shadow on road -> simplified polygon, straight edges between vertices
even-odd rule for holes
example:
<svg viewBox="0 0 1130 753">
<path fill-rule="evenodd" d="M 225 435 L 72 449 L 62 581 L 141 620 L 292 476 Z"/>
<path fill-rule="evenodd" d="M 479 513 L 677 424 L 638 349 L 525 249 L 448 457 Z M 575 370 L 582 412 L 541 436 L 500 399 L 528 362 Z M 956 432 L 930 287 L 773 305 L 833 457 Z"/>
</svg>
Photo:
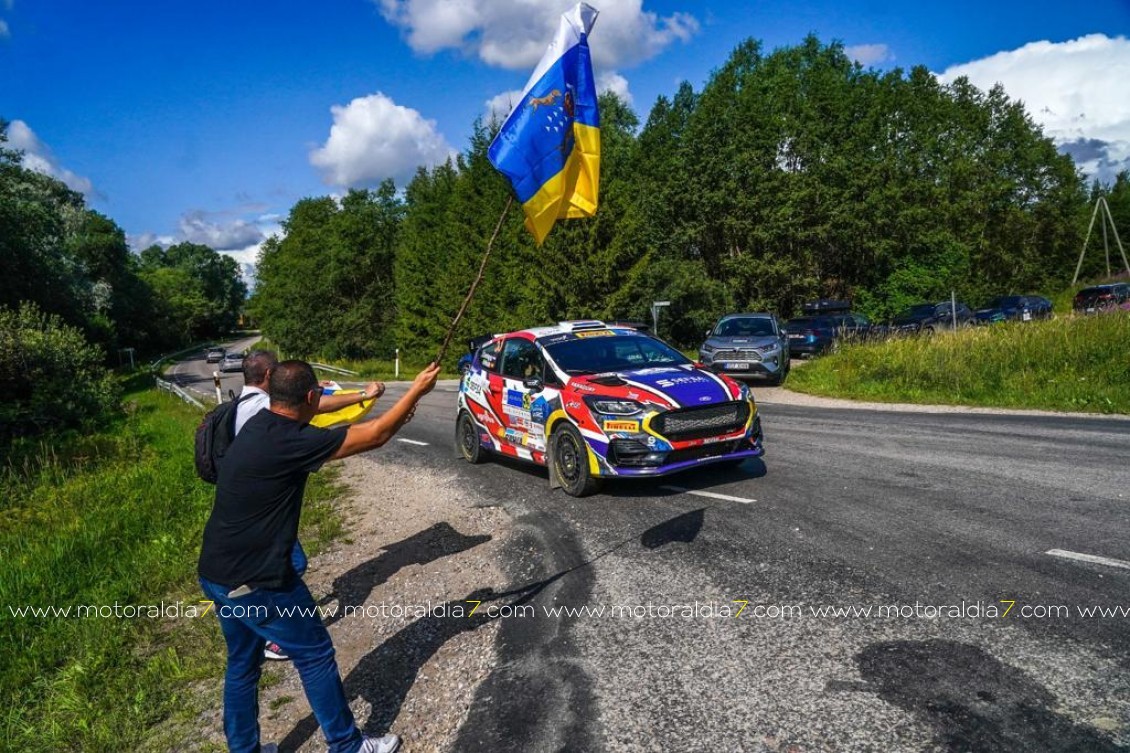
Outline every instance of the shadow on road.
<svg viewBox="0 0 1130 753">
<path fill-rule="evenodd" d="M 1032 751 L 1069 751 L 1081 753 L 1125 753 L 1129 749 L 1116 745 L 1093 728 L 1080 725 L 1054 712 L 1055 696 L 1026 673 L 1001 662 L 976 646 L 945 640 L 884 642 L 869 646 L 856 656 L 865 684 L 858 689 L 876 693 L 883 701 L 919 715 L 936 730 L 938 742 L 948 751 L 991 751 L 995 753 L 1028 753 Z"/>
<path fill-rule="evenodd" d="M 334 579 L 332 592 L 318 602 L 323 606 L 336 599 L 338 603 L 338 609 L 324 621 L 328 626 L 340 620 L 347 607 L 362 607 L 374 589 L 385 582 L 402 568 L 417 564 L 421 565 L 468 550 L 491 540 L 491 535 L 463 535 L 446 522 L 441 522 L 387 547 L 380 555 L 365 562 Z"/>
</svg>

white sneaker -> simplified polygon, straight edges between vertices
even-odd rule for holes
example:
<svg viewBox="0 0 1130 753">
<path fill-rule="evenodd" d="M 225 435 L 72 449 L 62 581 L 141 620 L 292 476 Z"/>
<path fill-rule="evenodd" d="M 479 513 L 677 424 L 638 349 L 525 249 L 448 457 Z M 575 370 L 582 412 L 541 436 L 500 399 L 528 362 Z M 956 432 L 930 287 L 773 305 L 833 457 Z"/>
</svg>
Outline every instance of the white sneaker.
<svg viewBox="0 0 1130 753">
<path fill-rule="evenodd" d="M 374 738 L 368 737 L 364 739 L 358 753 L 394 753 L 400 748 L 401 740 L 398 735 L 390 734 L 379 738 Z"/>
</svg>

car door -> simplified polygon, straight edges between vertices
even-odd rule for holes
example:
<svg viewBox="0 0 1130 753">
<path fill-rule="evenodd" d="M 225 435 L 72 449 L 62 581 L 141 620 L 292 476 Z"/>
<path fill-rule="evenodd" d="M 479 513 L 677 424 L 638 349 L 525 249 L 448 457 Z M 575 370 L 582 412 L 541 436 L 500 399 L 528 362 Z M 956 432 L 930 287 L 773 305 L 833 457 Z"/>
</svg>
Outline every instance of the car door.
<svg viewBox="0 0 1130 753">
<path fill-rule="evenodd" d="M 501 441 L 521 450 L 542 452 L 545 448 L 544 432 L 539 431 L 544 420 L 535 423 L 533 413 L 543 390 L 544 362 L 533 340 L 516 337 L 505 341 L 502 348 L 499 372 L 502 382 L 500 411 L 506 426 Z"/>
</svg>

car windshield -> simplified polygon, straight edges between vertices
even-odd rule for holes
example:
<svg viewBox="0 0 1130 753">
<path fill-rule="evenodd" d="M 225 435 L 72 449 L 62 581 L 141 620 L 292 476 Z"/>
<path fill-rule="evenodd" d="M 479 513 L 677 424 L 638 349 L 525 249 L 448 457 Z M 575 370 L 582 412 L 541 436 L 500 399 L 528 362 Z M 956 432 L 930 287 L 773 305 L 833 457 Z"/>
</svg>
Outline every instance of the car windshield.
<svg viewBox="0 0 1130 753">
<path fill-rule="evenodd" d="M 546 347 L 546 352 L 560 368 L 570 375 L 592 374 L 661 366 L 673 366 L 691 364 L 689 359 L 661 341 L 646 336 L 623 335 L 619 336 L 592 336 L 556 343 Z"/>
<path fill-rule="evenodd" d="M 720 337 L 748 337 L 775 336 L 774 328 L 771 320 L 764 317 L 736 317 L 722 320 L 714 330 L 713 335 Z"/>
<path fill-rule="evenodd" d="M 932 315 L 936 307 L 932 304 L 919 304 L 910 307 L 902 311 L 897 318 L 913 318 Z"/>
</svg>

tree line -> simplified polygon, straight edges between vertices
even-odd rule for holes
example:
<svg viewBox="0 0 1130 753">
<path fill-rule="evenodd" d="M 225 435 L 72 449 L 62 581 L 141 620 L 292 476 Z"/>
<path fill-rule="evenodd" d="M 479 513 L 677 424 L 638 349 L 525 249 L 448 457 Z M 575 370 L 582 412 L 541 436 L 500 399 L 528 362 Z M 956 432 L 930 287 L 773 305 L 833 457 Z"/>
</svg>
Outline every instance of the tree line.
<svg viewBox="0 0 1130 753">
<path fill-rule="evenodd" d="M 191 243 L 150 247 L 138 254 L 131 253 L 123 230 L 111 219 L 86 207 L 83 196 L 56 179 L 24 167 L 22 153 L 7 147 L 7 123 L 0 119 L 0 388 L 5 396 L 0 404 L 0 444 L 7 438 L 60 426 L 75 425 L 113 408 L 115 389 L 105 369 L 120 362 L 120 348 L 134 348 L 137 358 L 169 351 L 230 331 L 237 323 L 247 292 L 236 261 L 207 247 Z"/>
<path fill-rule="evenodd" d="M 672 300 L 661 333 L 681 346 L 693 345 L 716 316 L 737 310 L 771 310 L 785 317 L 797 313 L 803 301 L 821 297 L 849 298 L 863 312 L 881 319 L 912 303 L 948 298 L 951 290 L 974 305 L 993 295 L 1058 289 L 1070 282 L 1095 197 L 1105 193 L 1124 237 L 1130 238 L 1130 182 L 1124 173 L 1110 186 L 1087 186 L 1070 156 L 1060 154 L 1024 109 L 998 86 L 985 93 L 962 78 L 946 86 L 923 67 L 879 73 L 851 61 L 840 46 L 809 37 L 802 44 L 766 54 L 755 40 L 740 44 L 697 93 L 687 82 L 656 101 L 642 126 L 632 110 L 610 93 L 601 97 L 602 172 L 601 203 L 596 218 L 559 223 L 540 249 L 522 229 L 521 211 L 511 212 L 495 245 L 485 281 L 459 331 L 460 338 L 571 318 L 598 317 L 646 320 L 652 300 Z M 286 236 L 263 247 L 251 308 L 268 334 L 287 351 L 327 357 L 388 357 L 394 346 L 423 358 L 436 348 L 475 272 L 510 191 L 485 157 L 496 124 L 479 123 L 465 151 L 447 164 L 420 170 L 400 194 L 389 181 L 374 191 L 352 191 L 343 200 L 307 199 L 296 204 L 285 223 Z M 1083 274 L 1099 274 L 1104 260 L 1092 250 Z"/>
</svg>

